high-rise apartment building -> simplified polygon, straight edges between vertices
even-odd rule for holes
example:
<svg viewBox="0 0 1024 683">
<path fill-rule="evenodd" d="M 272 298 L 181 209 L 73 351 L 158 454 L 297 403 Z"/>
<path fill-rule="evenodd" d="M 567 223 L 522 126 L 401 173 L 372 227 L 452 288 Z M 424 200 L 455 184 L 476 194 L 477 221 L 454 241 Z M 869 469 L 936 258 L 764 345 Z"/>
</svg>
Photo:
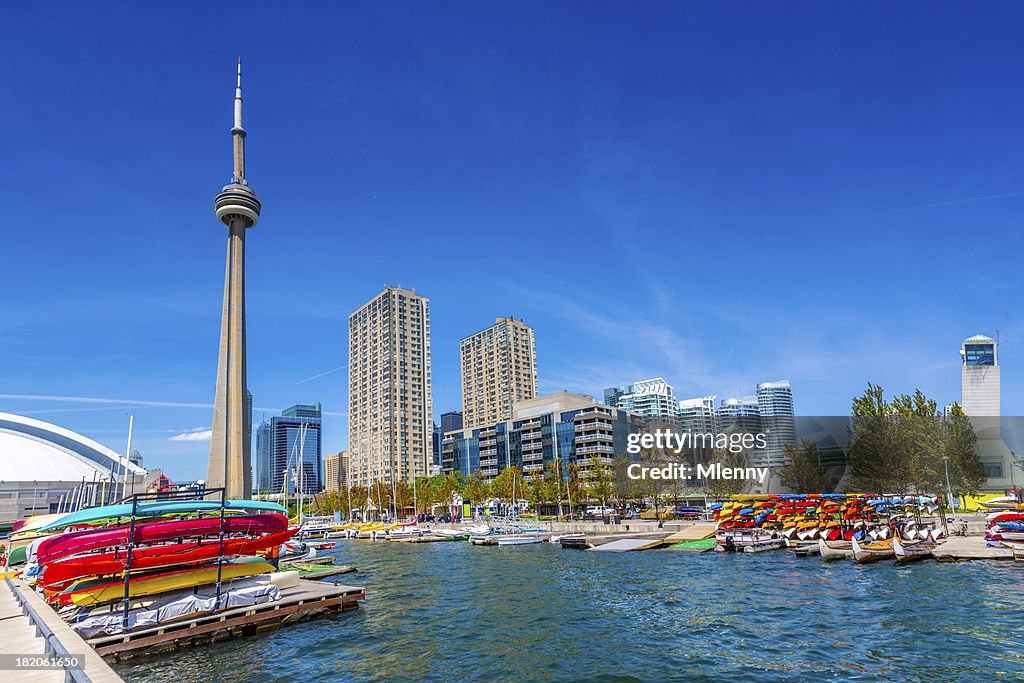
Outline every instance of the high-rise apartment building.
<svg viewBox="0 0 1024 683">
<path fill-rule="evenodd" d="M 680 430 L 698 434 L 719 433 L 718 416 L 715 406 L 716 395 L 709 396 L 680 400 L 678 406 L 678 422 Z"/>
<path fill-rule="evenodd" d="M 293 406 L 285 410 L 281 416 L 275 416 L 264 422 L 257 428 L 256 465 L 255 481 L 257 491 L 264 494 L 293 493 L 301 491 L 309 494 L 321 491 L 324 487 L 321 454 L 321 412 L 319 404 Z"/>
<path fill-rule="evenodd" d="M 349 462 L 349 455 L 348 451 L 339 452 L 328 454 L 324 456 L 324 490 L 334 492 L 342 491 L 347 489 L 347 477 Z"/>
<path fill-rule="evenodd" d="M 520 320 L 510 317 L 498 317 L 493 325 L 460 341 L 460 353 L 462 388 L 463 428 L 471 428 L 511 419 L 513 403 L 534 398 L 538 391 L 538 381 L 535 337 L 533 329 Z"/>
<path fill-rule="evenodd" d="M 368 486 L 377 481 L 410 481 L 429 472 L 432 450 L 432 395 L 429 300 L 411 290 L 390 286 L 349 315 L 349 370 L 348 385 L 350 469 L 351 483 Z"/>
<path fill-rule="evenodd" d="M 463 428 L 464 424 L 463 416 L 462 412 L 456 411 L 449 411 L 451 412 L 442 413 L 441 416 L 440 428 L 442 432 L 448 432 L 457 430 Z"/>
<path fill-rule="evenodd" d="M 761 429 L 767 436 L 766 455 L 777 465 L 784 456 L 784 444 L 795 443 L 797 439 L 796 421 L 792 389 L 789 380 L 780 380 L 757 384 L 756 395 L 761 421 Z"/>
<path fill-rule="evenodd" d="M 756 395 L 736 398 L 729 398 L 721 400 L 718 412 L 718 420 L 720 429 L 724 431 L 731 427 L 735 427 L 753 435 L 761 432 L 761 423 L 758 403 Z"/>
<path fill-rule="evenodd" d="M 628 385 L 604 389 L 604 401 L 607 405 L 631 412 L 644 417 L 651 423 L 661 422 L 675 425 L 679 412 L 673 388 L 661 377 L 640 381 Z"/>
</svg>

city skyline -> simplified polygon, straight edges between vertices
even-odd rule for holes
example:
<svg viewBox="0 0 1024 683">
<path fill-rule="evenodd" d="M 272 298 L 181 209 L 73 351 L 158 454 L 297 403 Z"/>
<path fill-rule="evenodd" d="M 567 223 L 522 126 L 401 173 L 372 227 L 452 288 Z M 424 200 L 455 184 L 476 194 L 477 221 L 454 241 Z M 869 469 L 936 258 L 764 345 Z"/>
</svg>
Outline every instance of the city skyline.
<svg viewBox="0 0 1024 683">
<path fill-rule="evenodd" d="M 458 340 L 509 314 L 529 320 L 538 337 L 540 395 L 563 390 L 592 395 L 641 377 L 666 377 L 679 397 L 742 396 L 764 379 L 790 378 L 801 414 L 843 414 L 870 380 L 895 393 L 920 388 L 943 404 L 959 400 L 958 360 L 948 349 L 973 334 L 999 335 L 1004 415 L 1024 415 L 1018 293 L 1024 283 L 1011 258 L 1024 246 L 1018 226 L 1024 203 L 1017 161 L 1024 149 L 1016 124 L 1024 104 L 1010 56 L 1024 50 L 993 13 L 921 24 L 912 11 L 886 13 L 894 31 L 860 42 L 871 21 L 840 9 L 813 9 L 786 22 L 760 7 L 741 17 L 714 9 L 658 8 L 660 21 L 647 23 L 600 5 L 585 25 L 567 8 L 549 8 L 547 27 L 502 11 L 451 16 L 416 8 L 350 7 L 330 21 L 298 12 L 270 30 L 258 5 L 246 44 L 277 40 L 285 49 L 246 48 L 171 11 L 131 8 L 112 15 L 63 7 L 67 21 L 53 25 L 45 8 L 13 8 L 15 21 L 46 28 L 67 48 L 56 53 L 15 34 L 2 48 L 9 63 L 25 64 L 11 77 L 9 105 L 0 115 L 10 159 L 0 190 L 12 259 L 3 274 L 0 409 L 56 423 L 123 452 L 129 411 L 136 411 L 135 448 L 177 480 L 204 478 L 209 449 L 223 265 L 223 226 L 211 225 L 209 189 L 226 178 L 225 101 L 238 51 L 246 62 L 246 124 L 257 131 L 247 151 L 273 226 L 247 246 L 248 372 L 255 417 L 305 400 L 324 403 L 324 452 L 346 450 L 345 316 L 390 282 L 413 288 L 432 300 L 434 416 L 460 409 Z M 946 51 L 965 21 L 986 29 L 992 51 Z M 453 243 L 484 244 L 500 258 L 471 262 L 450 254 Z M 409 39 L 424 26 L 461 36 L 425 46 Z M 160 21 L 167 34 L 144 39 L 130 29 L 140 21 Z M 345 27 L 340 40 L 311 40 L 329 25 Z M 607 56 L 603 47 L 628 27 L 623 49 Z M 37 87 L 40 82 L 62 83 L 60 103 Z M 820 36 L 793 53 L 787 35 Z M 908 44 L 929 63 L 893 56 Z M 963 240 L 964 230 L 984 230 L 985 241 Z M 770 44 L 758 39 L 766 24 L 776 33 Z M 377 243 L 392 234 L 386 260 Z M 524 37 L 544 48 L 523 53 Z"/>
</svg>

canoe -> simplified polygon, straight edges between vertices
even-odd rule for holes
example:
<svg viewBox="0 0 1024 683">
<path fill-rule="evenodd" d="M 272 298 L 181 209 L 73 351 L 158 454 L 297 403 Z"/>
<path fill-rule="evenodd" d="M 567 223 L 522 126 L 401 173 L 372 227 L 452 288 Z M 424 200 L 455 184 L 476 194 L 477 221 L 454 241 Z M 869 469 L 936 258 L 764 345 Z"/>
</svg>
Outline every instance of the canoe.
<svg viewBox="0 0 1024 683">
<path fill-rule="evenodd" d="M 901 541 L 899 534 L 893 537 L 893 549 L 897 562 L 901 564 L 924 559 L 931 556 L 934 544 L 921 542 L 904 545 Z"/>
<path fill-rule="evenodd" d="M 68 555 L 124 545 L 128 543 L 129 525 L 119 527 L 91 529 L 54 535 L 40 540 L 33 561 L 45 565 Z M 209 518 L 137 523 L 135 527 L 134 544 L 144 544 L 200 536 L 219 535 L 221 520 L 219 516 Z M 279 533 L 287 529 L 287 517 L 278 513 L 227 516 L 224 520 L 225 534 Z"/>
<path fill-rule="evenodd" d="M 850 540 L 854 558 L 857 563 L 865 563 L 893 558 L 895 555 L 892 538 L 875 543 L 861 544 L 855 537 Z"/>
<path fill-rule="evenodd" d="M 52 531 L 71 526 L 102 523 L 108 521 L 129 519 L 133 511 L 133 504 L 123 503 L 86 509 L 64 515 L 41 526 L 38 531 Z M 136 518 L 148 518 L 172 515 L 180 515 L 219 510 L 221 506 L 220 501 L 200 500 L 188 501 L 156 501 L 139 503 L 136 509 Z M 264 501 L 246 500 L 227 500 L 225 506 L 228 510 L 239 512 L 265 512 L 286 513 L 285 508 L 278 504 Z"/>
<path fill-rule="evenodd" d="M 81 555 L 63 559 L 46 565 L 40 583 L 44 589 L 56 592 L 68 587 L 74 580 L 95 575 L 123 574 L 126 567 L 126 553 L 121 551 Z M 181 567 L 214 559 L 222 553 L 219 540 L 139 547 L 131 551 L 131 567 L 133 571 L 172 566 Z M 277 533 L 256 537 L 229 538 L 224 540 L 223 553 L 225 557 L 240 555 L 251 555 L 281 545 L 298 531 L 293 528 Z"/>
<path fill-rule="evenodd" d="M 214 583 L 218 576 L 217 563 L 195 567 L 137 576 L 129 580 L 129 598 L 136 598 Z M 89 606 L 124 599 L 124 580 L 102 578 L 76 582 L 60 593 L 51 596 L 51 602 L 64 606 Z M 220 575 L 222 580 L 227 580 L 275 572 L 273 566 L 261 558 L 245 557 L 223 562 Z"/>
</svg>

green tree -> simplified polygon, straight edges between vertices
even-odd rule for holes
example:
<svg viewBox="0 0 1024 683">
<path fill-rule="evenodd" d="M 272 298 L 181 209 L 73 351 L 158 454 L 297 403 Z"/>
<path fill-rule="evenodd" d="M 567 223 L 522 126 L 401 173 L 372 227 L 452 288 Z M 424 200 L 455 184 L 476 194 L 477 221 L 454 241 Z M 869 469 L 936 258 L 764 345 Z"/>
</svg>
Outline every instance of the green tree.
<svg viewBox="0 0 1024 683">
<path fill-rule="evenodd" d="M 491 486 L 479 469 L 470 475 L 465 485 L 464 494 L 467 499 L 475 506 L 479 506 L 486 502 L 491 495 Z"/>
<path fill-rule="evenodd" d="M 369 503 L 373 505 L 377 510 L 378 519 L 388 511 L 392 501 L 392 491 L 390 481 L 375 481 L 369 488 L 368 496 L 369 498 Z"/>
<path fill-rule="evenodd" d="M 600 501 L 602 506 L 606 506 L 609 498 L 612 494 L 612 483 L 614 475 L 612 470 L 604 460 L 595 454 L 590 459 L 586 473 L 586 485 L 589 497 Z"/>
<path fill-rule="evenodd" d="M 414 500 L 411 487 L 404 481 L 400 481 L 395 483 L 394 490 L 396 509 L 396 516 L 403 517 L 407 510 L 413 507 Z"/>
<path fill-rule="evenodd" d="M 581 468 L 576 462 L 570 462 L 567 466 L 568 477 L 566 483 L 566 494 L 569 504 L 569 513 L 572 514 L 572 507 L 580 505 L 586 496 L 585 486 L 581 474 Z"/>
<path fill-rule="evenodd" d="M 491 489 L 492 495 L 502 501 L 511 505 L 515 504 L 517 500 L 526 498 L 528 494 L 526 488 L 526 482 L 518 468 L 514 466 L 503 469 L 495 479 L 491 482 Z"/>
<path fill-rule="evenodd" d="M 448 507 L 454 505 L 454 501 L 456 497 L 461 495 L 464 489 L 464 482 L 460 473 L 453 473 L 445 475 L 441 475 L 437 483 L 437 501 Z"/>
<path fill-rule="evenodd" d="M 548 490 L 549 500 L 557 504 L 558 510 L 558 516 L 562 517 L 562 500 L 568 490 L 563 479 L 563 464 L 561 458 L 556 457 L 549 463 L 545 472 L 545 479 L 548 485 Z"/>
<path fill-rule="evenodd" d="M 791 443 L 784 444 L 784 451 L 791 464 L 779 469 L 778 475 L 783 486 L 797 493 L 832 493 L 835 489 L 836 481 L 828 474 L 828 468 L 822 466 L 820 452 L 816 445 L 813 441 L 805 439 L 798 445 Z"/>
<path fill-rule="evenodd" d="M 368 490 L 366 486 L 360 485 L 352 485 L 346 493 L 346 499 L 351 501 L 351 509 L 360 511 L 365 513 L 368 500 Z"/>
<path fill-rule="evenodd" d="M 612 494 L 617 501 L 620 508 L 625 508 L 628 503 L 635 497 L 636 491 L 636 481 L 628 476 L 628 470 L 631 460 L 624 456 L 615 456 L 612 462 L 611 468 L 612 472 Z"/>
<path fill-rule="evenodd" d="M 964 413 L 959 404 L 954 404 L 944 422 L 942 455 L 948 458 L 950 482 L 953 494 L 961 499 L 966 496 L 977 494 L 985 484 L 987 478 L 976 450 L 977 436 L 970 420 Z"/>
</svg>

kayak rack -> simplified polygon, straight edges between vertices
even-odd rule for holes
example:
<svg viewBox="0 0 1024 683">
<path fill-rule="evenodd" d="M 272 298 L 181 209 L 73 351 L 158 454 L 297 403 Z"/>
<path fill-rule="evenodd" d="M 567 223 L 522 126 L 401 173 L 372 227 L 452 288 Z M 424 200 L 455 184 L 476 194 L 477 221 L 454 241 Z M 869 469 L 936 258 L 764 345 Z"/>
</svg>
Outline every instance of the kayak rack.
<svg viewBox="0 0 1024 683">
<path fill-rule="evenodd" d="M 219 506 L 216 510 L 219 514 L 220 519 L 218 541 L 219 539 L 219 551 L 217 559 L 217 571 L 215 613 L 221 610 L 222 575 L 224 556 L 225 521 L 227 505 L 226 488 L 205 488 L 198 491 L 149 492 L 132 494 L 129 498 L 122 499 L 124 502 L 131 501 L 131 512 L 125 558 L 122 627 L 126 629 L 129 619 L 131 601 L 130 594 L 131 564 L 132 553 L 136 546 L 136 523 L 139 513 L 139 503 L 155 502 L 203 500 L 213 496 L 219 496 Z"/>
</svg>

